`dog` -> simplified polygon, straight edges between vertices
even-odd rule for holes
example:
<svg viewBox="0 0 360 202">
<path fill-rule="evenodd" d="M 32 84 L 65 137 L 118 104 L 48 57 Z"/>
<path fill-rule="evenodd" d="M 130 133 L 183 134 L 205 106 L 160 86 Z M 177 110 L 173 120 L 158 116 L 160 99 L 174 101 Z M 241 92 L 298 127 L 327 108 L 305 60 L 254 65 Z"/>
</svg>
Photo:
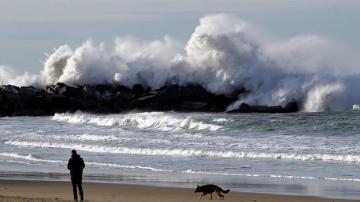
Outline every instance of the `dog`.
<svg viewBox="0 0 360 202">
<path fill-rule="evenodd" d="M 221 187 L 211 184 L 201 186 L 197 185 L 197 187 L 194 192 L 197 193 L 201 192 L 203 194 L 201 194 L 199 199 L 202 199 L 202 197 L 208 194 L 210 194 L 210 200 L 212 200 L 212 193 L 217 192 L 215 193 L 219 196 L 219 200 L 223 200 L 224 199 L 224 195 L 222 193 L 226 194 L 227 193 L 230 191 L 229 189 L 225 190 L 224 191 Z"/>
</svg>

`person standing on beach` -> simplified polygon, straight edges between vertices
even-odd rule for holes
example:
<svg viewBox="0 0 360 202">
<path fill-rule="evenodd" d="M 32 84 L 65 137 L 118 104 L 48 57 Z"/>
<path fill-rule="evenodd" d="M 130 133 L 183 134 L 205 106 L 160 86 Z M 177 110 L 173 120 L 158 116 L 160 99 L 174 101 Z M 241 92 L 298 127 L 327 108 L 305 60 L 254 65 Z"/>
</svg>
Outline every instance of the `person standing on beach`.
<svg viewBox="0 0 360 202">
<path fill-rule="evenodd" d="M 85 165 L 83 159 L 77 154 L 76 150 L 72 150 L 72 155 L 68 162 L 68 166 L 67 166 L 70 171 L 71 179 L 73 190 L 73 192 L 74 200 L 77 201 L 77 187 L 78 187 L 81 201 L 85 200 L 84 199 L 83 195 L 82 182 L 82 178 L 83 170 L 85 167 Z"/>
</svg>

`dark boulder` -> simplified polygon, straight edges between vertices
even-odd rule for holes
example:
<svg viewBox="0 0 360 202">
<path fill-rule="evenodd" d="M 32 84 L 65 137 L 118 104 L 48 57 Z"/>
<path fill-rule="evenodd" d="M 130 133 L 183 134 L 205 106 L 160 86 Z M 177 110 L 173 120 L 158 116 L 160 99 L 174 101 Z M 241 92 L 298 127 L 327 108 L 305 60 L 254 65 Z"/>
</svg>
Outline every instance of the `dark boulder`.
<svg viewBox="0 0 360 202">
<path fill-rule="evenodd" d="M 35 88 L 31 86 L 27 87 L 20 87 L 19 92 L 20 96 L 23 97 L 29 98 L 39 96 L 44 94 L 44 91 L 40 89 Z"/>
<path fill-rule="evenodd" d="M 0 86 L 0 92 L 6 94 L 18 94 L 19 92 L 19 90 L 20 88 L 16 86 L 10 85 L 4 85 Z"/>
<path fill-rule="evenodd" d="M 66 85 L 62 87 L 59 90 L 59 95 L 64 95 L 70 97 L 76 97 L 80 95 L 81 95 L 81 90 L 82 90 L 81 88 L 77 86 L 72 86 Z"/>
<path fill-rule="evenodd" d="M 185 101 L 180 105 L 181 111 L 205 111 L 207 109 L 208 105 L 208 103 L 206 102 L 197 102 Z"/>
<path fill-rule="evenodd" d="M 170 85 L 172 86 L 167 86 L 162 88 L 158 90 L 158 94 L 157 98 L 158 102 L 164 104 L 164 106 L 171 106 L 172 104 L 176 104 L 180 103 L 182 99 L 182 95 L 180 90 L 180 86 L 176 85 Z"/>
<path fill-rule="evenodd" d="M 140 84 L 135 84 L 132 88 L 132 93 L 137 96 L 143 95 L 145 92 L 145 88 Z"/>
<path fill-rule="evenodd" d="M 284 108 L 280 106 L 273 106 L 255 105 L 252 106 L 243 102 L 237 109 L 228 112 L 233 113 L 237 112 L 244 113 L 287 113 L 296 112 L 299 110 L 298 106 L 296 102 L 289 102 Z"/>
<path fill-rule="evenodd" d="M 243 103 L 235 110 L 229 111 L 232 112 L 251 113 L 281 113 L 282 111 L 282 107 L 280 106 L 267 106 L 257 105 L 251 106 L 245 103 Z"/>
<path fill-rule="evenodd" d="M 202 86 L 198 85 L 186 85 L 188 86 L 183 86 L 180 88 L 180 92 L 182 96 L 183 100 L 189 101 L 200 102 L 210 102 L 210 100 L 212 96 L 212 94 L 205 90 Z"/>
<path fill-rule="evenodd" d="M 46 87 L 46 92 L 50 94 L 61 95 L 72 97 L 76 97 L 80 95 L 81 95 L 82 87 L 80 86 L 73 86 L 67 85 L 63 83 L 58 83 L 54 85 L 50 85 Z"/>
<path fill-rule="evenodd" d="M 209 112 L 222 112 L 226 111 L 226 109 L 230 104 L 234 102 L 238 99 L 237 96 L 218 95 L 217 95 L 215 95 L 211 97 L 211 101 L 209 102 L 208 109 Z"/>
<path fill-rule="evenodd" d="M 251 106 L 245 103 L 242 103 L 237 109 L 229 111 L 229 112 L 234 113 L 236 112 L 249 113 L 251 112 Z"/>
<path fill-rule="evenodd" d="M 294 113 L 299 111 L 299 107 L 297 103 L 298 102 L 293 101 L 291 102 L 290 102 L 286 105 L 285 106 L 283 110 L 285 113 Z"/>
<path fill-rule="evenodd" d="M 61 88 L 67 85 L 63 84 L 64 83 L 57 83 L 57 84 L 45 86 L 47 87 L 45 89 L 46 93 L 51 94 L 55 94 L 55 95 L 59 94 Z"/>
<path fill-rule="evenodd" d="M 80 105 L 77 99 L 69 97 L 67 97 L 63 95 L 50 95 L 46 96 L 44 101 L 46 105 L 47 110 L 51 111 L 55 113 L 74 112 L 80 109 Z"/>
<path fill-rule="evenodd" d="M 97 99 L 95 98 L 101 97 L 101 93 L 98 90 L 95 85 L 83 85 L 82 87 L 81 85 L 82 92 L 82 96 L 88 98 L 92 98 Z"/>
</svg>

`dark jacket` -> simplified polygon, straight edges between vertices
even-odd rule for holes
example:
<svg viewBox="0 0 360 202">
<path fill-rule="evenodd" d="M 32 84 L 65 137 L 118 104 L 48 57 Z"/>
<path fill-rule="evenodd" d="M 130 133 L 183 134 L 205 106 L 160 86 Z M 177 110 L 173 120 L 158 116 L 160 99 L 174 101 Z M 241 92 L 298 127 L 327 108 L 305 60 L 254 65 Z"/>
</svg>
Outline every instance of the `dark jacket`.
<svg viewBox="0 0 360 202">
<path fill-rule="evenodd" d="M 72 155 L 68 162 L 68 166 L 67 166 L 70 171 L 71 176 L 81 176 L 85 167 L 85 165 L 83 159 L 79 156 L 81 155 Z"/>
</svg>

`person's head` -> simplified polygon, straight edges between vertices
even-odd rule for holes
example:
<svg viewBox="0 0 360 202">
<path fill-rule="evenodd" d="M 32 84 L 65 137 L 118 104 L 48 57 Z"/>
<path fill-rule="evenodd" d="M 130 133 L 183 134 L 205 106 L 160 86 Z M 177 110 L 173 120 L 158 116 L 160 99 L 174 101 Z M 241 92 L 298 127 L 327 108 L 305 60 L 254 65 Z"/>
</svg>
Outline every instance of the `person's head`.
<svg viewBox="0 0 360 202">
<path fill-rule="evenodd" d="M 77 155 L 77 154 L 76 150 L 72 150 L 71 154 L 72 152 L 72 155 Z"/>
</svg>

